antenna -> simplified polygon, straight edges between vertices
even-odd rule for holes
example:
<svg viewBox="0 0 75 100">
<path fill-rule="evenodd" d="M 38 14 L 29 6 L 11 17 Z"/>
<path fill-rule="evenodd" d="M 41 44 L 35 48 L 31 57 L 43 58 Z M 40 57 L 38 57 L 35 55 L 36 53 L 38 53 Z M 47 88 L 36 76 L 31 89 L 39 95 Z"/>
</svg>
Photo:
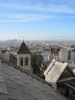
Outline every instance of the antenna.
<svg viewBox="0 0 75 100">
<path fill-rule="evenodd" d="M 24 37 L 22 35 L 22 39 L 24 43 Z"/>
<path fill-rule="evenodd" d="M 23 38 L 23 43 L 24 41 L 24 36 Z"/>
</svg>

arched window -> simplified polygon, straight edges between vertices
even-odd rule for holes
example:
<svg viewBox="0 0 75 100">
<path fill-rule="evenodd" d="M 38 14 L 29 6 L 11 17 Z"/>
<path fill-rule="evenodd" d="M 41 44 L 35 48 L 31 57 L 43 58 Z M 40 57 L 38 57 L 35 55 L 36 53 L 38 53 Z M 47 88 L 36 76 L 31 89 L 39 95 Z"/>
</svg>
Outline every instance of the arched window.
<svg viewBox="0 0 75 100">
<path fill-rule="evenodd" d="M 25 60 L 25 65 L 28 65 L 28 57 L 26 57 Z"/>
<path fill-rule="evenodd" d="M 23 58 L 21 56 L 20 61 L 20 65 L 23 66 Z"/>
</svg>

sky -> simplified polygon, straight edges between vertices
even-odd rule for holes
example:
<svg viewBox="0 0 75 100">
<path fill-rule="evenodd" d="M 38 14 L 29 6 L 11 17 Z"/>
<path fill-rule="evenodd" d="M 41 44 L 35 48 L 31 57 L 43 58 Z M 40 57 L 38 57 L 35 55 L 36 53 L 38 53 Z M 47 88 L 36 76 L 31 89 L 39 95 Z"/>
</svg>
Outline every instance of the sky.
<svg viewBox="0 0 75 100">
<path fill-rule="evenodd" d="M 33 40 L 75 40 L 75 0 L 0 0 L 0 40 L 16 39 Z"/>
</svg>

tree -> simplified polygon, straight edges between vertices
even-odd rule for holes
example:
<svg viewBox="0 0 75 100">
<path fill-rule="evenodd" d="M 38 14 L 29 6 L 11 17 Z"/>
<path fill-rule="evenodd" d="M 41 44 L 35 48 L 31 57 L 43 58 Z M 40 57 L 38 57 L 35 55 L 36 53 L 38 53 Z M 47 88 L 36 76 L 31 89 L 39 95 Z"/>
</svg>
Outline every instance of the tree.
<svg viewBox="0 0 75 100">
<path fill-rule="evenodd" d="M 43 61 L 43 56 L 41 55 L 33 54 L 35 55 L 31 55 L 31 65 L 33 69 L 33 73 L 39 75 L 41 74 L 40 68 Z"/>
<path fill-rule="evenodd" d="M 0 60 L 4 60 L 4 56 L 3 53 L 0 52 Z"/>
</svg>

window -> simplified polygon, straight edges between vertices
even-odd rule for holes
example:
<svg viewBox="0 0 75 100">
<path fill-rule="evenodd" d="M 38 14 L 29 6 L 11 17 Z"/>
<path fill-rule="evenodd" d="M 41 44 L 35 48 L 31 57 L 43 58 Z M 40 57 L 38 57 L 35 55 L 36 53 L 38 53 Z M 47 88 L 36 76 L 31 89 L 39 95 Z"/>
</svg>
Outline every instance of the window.
<svg viewBox="0 0 75 100">
<path fill-rule="evenodd" d="M 28 57 L 26 57 L 25 60 L 25 65 L 28 65 Z"/>
<path fill-rule="evenodd" d="M 23 58 L 21 56 L 20 61 L 20 65 L 23 66 Z"/>
</svg>

